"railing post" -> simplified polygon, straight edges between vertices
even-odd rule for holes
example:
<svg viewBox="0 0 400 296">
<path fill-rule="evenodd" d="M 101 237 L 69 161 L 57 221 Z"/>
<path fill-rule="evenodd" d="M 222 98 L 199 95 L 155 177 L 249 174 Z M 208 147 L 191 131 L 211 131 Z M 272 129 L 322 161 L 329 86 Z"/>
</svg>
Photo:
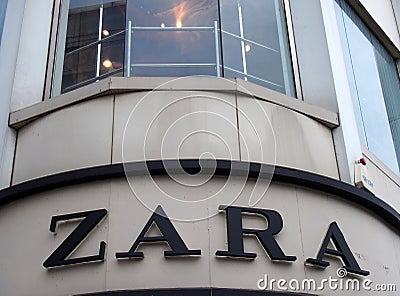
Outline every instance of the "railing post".
<svg viewBox="0 0 400 296">
<path fill-rule="evenodd" d="M 214 29 L 215 43 L 216 59 L 216 63 L 217 77 L 221 77 L 220 61 L 219 48 L 219 44 L 218 27 L 218 22 L 216 21 L 214 21 Z"/>
<path fill-rule="evenodd" d="M 100 8 L 99 13 L 99 19 L 98 36 L 98 40 L 99 42 L 97 46 L 97 50 L 96 67 L 96 77 L 98 77 L 100 76 L 101 58 L 101 54 L 102 42 L 101 44 L 102 36 L 103 18 L 103 4 Z"/>
<path fill-rule="evenodd" d="M 239 23 L 239 27 L 241 43 L 242 59 L 243 71 L 245 75 L 244 80 L 247 81 L 247 66 L 246 55 L 244 37 L 243 23 L 242 12 L 242 8 L 238 2 L 238 7 Z"/>
<path fill-rule="evenodd" d="M 126 61 L 126 77 L 130 77 L 131 67 L 131 48 L 132 30 L 132 22 L 130 21 L 128 21 L 127 36 L 127 44 L 126 51 L 127 49 Z"/>
</svg>

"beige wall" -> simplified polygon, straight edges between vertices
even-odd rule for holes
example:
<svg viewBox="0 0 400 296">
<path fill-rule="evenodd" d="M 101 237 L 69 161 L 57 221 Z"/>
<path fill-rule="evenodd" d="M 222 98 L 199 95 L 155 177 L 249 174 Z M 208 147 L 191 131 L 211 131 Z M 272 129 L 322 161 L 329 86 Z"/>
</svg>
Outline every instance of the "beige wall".
<svg viewBox="0 0 400 296">
<path fill-rule="evenodd" d="M 332 137 L 330 128 L 309 117 L 288 108 L 238 92 L 184 91 L 172 91 L 158 90 L 150 92 L 132 92 L 101 97 L 88 101 L 84 101 L 40 117 L 19 129 L 13 176 L 13 184 L 42 176 L 72 169 L 125 161 L 138 161 L 146 159 L 212 158 L 260 162 L 296 168 L 332 177 L 338 178 L 337 167 Z"/>
<path fill-rule="evenodd" d="M 278 210 L 284 219 L 284 229 L 276 238 L 286 254 L 297 256 L 297 261 L 290 264 L 273 263 L 254 239 L 246 239 L 245 249 L 259 254 L 255 261 L 225 260 L 214 257 L 216 250 L 226 249 L 225 217 L 217 211 L 218 205 L 231 203 L 248 206 L 255 182 L 235 179 L 213 178 L 201 186 L 189 186 L 204 180 L 199 176 L 187 176 L 177 181 L 164 177 L 150 179 L 143 177 L 117 179 L 61 188 L 17 201 L 0 208 L 0 233 L 9 239 L 0 240 L 0 286 L 6 295 L 41 295 L 46 294 L 61 295 L 108 290 L 186 287 L 217 287 L 257 289 L 257 281 L 266 274 L 273 278 L 296 279 L 312 278 L 318 280 L 336 276 L 336 271 L 341 265 L 338 260 L 332 260 L 329 268 L 321 270 L 304 266 L 304 260 L 316 255 L 329 224 L 335 220 L 342 229 L 354 255 L 362 269 L 371 271 L 370 279 L 375 283 L 398 284 L 400 273 L 399 251 L 400 241 L 397 234 L 380 219 L 367 210 L 337 197 L 314 190 L 274 182 L 261 196 L 257 207 Z M 67 103 L 73 94 L 69 94 L 57 101 L 47 101 L 12 114 L 12 118 L 19 127 L 13 175 L 14 184 L 43 176 L 84 167 L 148 159 L 211 158 L 273 163 L 339 179 L 331 129 L 335 124 L 326 119 L 333 114 L 270 91 L 264 93 L 255 87 L 252 92 L 238 91 L 238 86 L 210 91 L 192 88 L 182 89 L 161 88 L 151 91 L 135 90 L 118 85 L 118 90 L 113 89 L 98 97 L 81 97 L 76 101 Z M 59 228 L 58 235 L 48 232 L 50 220 L 53 215 L 77 212 L 105 207 L 109 212 L 108 217 L 79 248 L 73 256 L 84 256 L 96 253 L 101 240 L 108 241 L 106 262 L 47 271 L 41 264 L 72 230 L 76 224 L 68 223 Z M 176 219 L 174 224 L 190 249 L 202 249 L 201 258 L 166 260 L 162 255 L 163 247 L 143 247 L 146 256 L 143 260 L 122 262 L 115 259 L 115 253 L 128 250 L 154 209 L 160 203 L 168 215 Z M 254 217 L 245 220 L 244 225 L 250 227 L 266 227 L 265 222 Z M 394 194 L 382 191 L 382 198 L 398 210 Z M 341 291 L 317 291 L 321 295 L 349 295 Z M 52 104 L 64 104 L 50 110 Z M 15 278 L 25 278 L 23 282 L 17 282 Z M 199 221 L 182 222 L 194 218 Z M 129 80 L 116 80 L 121 83 Z"/>
<path fill-rule="evenodd" d="M 400 178 L 387 167 L 375 156 L 364 147 L 363 155 L 367 161 L 366 168 L 366 173 L 368 177 L 373 183 L 373 187 L 368 189 L 372 190 L 375 195 L 384 199 L 387 203 L 398 211 L 400 211 Z"/>
<path fill-rule="evenodd" d="M 319 281 L 330 276 L 337 279 L 336 270 L 342 266 L 338 259 L 326 258 L 332 265 L 324 270 L 305 266 L 304 262 L 307 258 L 316 256 L 329 224 L 335 220 L 341 229 L 360 267 L 371 272 L 369 279 L 376 283 L 393 283 L 399 285 L 400 249 L 400 240 L 397 234 L 369 211 L 325 193 L 286 184 L 273 183 L 257 207 L 279 211 L 284 221 L 284 229 L 275 237 L 287 255 L 295 255 L 298 259 L 292 263 L 273 263 L 254 238 L 245 238 L 245 251 L 258 253 L 255 261 L 215 258 L 216 250 L 226 250 L 225 215 L 221 213 L 211 218 L 193 222 L 172 221 L 189 249 L 202 249 L 202 255 L 197 258 L 164 259 L 162 251 L 166 249 L 161 245 L 139 247 L 145 256 L 142 260 L 117 261 L 114 253 L 128 251 L 152 213 L 137 198 L 138 192 L 143 199 L 159 199 L 168 216 L 179 218 L 181 209 L 173 206 L 155 184 L 167 190 L 172 190 L 176 184 L 168 177 L 157 177 L 153 179 L 137 177 L 135 196 L 124 178 L 67 187 L 39 194 L 12 203 L 0 208 L 0 233 L 4 239 L 0 240 L 0 283 L 2 295 L 58 295 L 65 295 L 106 290 L 205 287 L 243 288 L 257 290 L 257 281 L 266 274 L 271 278 L 298 279 L 313 278 Z M 97 253 L 101 239 L 107 242 L 106 262 L 72 266 L 47 271 L 42 265 L 45 260 L 75 227 L 77 223 L 65 223 L 59 226 L 57 236 L 48 231 L 51 216 L 101 208 L 108 209 L 108 216 L 78 249 L 73 256 L 85 256 Z M 223 178 L 214 178 L 192 197 L 198 199 L 206 198 L 209 193 L 219 190 L 227 181 Z M 235 205 L 246 206 L 254 183 L 249 181 L 240 193 Z M 244 227 L 263 228 L 267 226 L 265 220 L 255 216 L 244 217 Z M 347 291 L 334 291 L 326 290 L 315 292 L 319 295 L 351 295 Z M 223 189 L 223 195 L 231 196 L 239 193 L 238 188 L 230 186 Z M 216 199 L 210 199 L 205 210 L 214 211 L 221 202 Z M 186 185 L 180 192 L 187 194 L 194 191 Z M 355 292 L 352 295 L 371 295 L 366 292 Z"/>
</svg>

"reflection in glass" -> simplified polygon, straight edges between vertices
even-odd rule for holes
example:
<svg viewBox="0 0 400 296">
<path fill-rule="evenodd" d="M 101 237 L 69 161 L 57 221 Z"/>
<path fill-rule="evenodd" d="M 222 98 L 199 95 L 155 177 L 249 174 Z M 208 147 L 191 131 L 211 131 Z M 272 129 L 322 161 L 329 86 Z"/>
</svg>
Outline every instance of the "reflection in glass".
<svg viewBox="0 0 400 296">
<path fill-rule="evenodd" d="M 130 0 L 127 6 L 127 19 L 132 23 L 132 36 L 130 57 L 131 67 L 130 75 L 135 76 L 181 76 L 201 74 L 208 75 L 216 75 L 216 60 L 214 23 L 218 17 L 218 6 L 216 0 L 188 0 L 184 1 L 168 0 L 164 1 L 154 0 Z M 208 27 L 210 30 L 198 30 L 199 27 Z"/>
<path fill-rule="evenodd" d="M 387 52 L 362 21 L 348 5 L 343 1 L 339 0 L 336 4 L 336 9 L 347 68 L 354 108 L 358 125 L 360 138 L 364 145 L 396 173 L 400 173 L 397 160 L 400 155 L 400 146 L 395 147 L 392 135 L 398 133 L 398 130 L 395 118 L 399 118 L 397 111 L 393 112 L 393 103 L 398 107 L 400 95 L 400 86 L 397 72 L 394 60 Z M 396 143 L 400 140 L 396 139 Z"/>
<path fill-rule="evenodd" d="M 382 86 L 386 109 L 388 118 L 397 159 L 400 160 L 400 81 L 398 77 L 398 72 L 396 64 L 392 57 L 374 36 L 372 39 L 375 49 L 375 55 L 380 76 L 380 81 Z"/>
<path fill-rule="evenodd" d="M 244 71 L 243 66 L 241 40 L 235 36 L 224 33 L 223 43 L 224 75 L 226 77 L 241 77 L 236 75 L 228 75 L 228 73 L 233 73 L 230 71 L 237 71 L 237 73 L 243 73 L 243 79 L 244 77 Z"/>
<path fill-rule="evenodd" d="M 95 45 L 90 47 L 79 51 L 68 53 L 65 55 L 63 71 L 62 84 L 62 90 L 64 90 L 79 83 L 95 77 L 96 73 L 96 68 L 97 48 Z"/>
<path fill-rule="evenodd" d="M 278 0 L 269 1 L 257 0 L 250 1 L 236 0 L 221 0 L 221 15 L 222 43 L 225 75 L 235 73 L 241 73 L 245 80 L 249 80 L 280 92 L 295 96 L 292 71 L 288 46 L 286 27 L 284 23 L 284 14 L 282 2 Z M 232 77 L 239 77 L 237 74 Z"/>
<path fill-rule="evenodd" d="M 206 75 L 242 78 L 289 95 L 295 96 L 283 7 L 281 0 L 255 0 L 249 1 L 235 0 L 123 0 L 63 0 L 61 3 L 56 54 L 55 54 L 52 97 L 111 75 L 140 76 L 173 76 Z"/>
<path fill-rule="evenodd" d="M 106 40 L 102 42 L 101 47 L 101 52 L 100 59 L 101 63 L 100 72 L 100 76 L 106 74 L 112 74 L 112 73 L 123 69 L 124 54 L 124 50 L 125 38 L 124 34 L 120 34 L 113 37 L 111 36 Z"/>
<path fill-rule="evenodd" d="M 109 75 L 123 70 L 124 54 L 125 6 L 124 1 L 97 0 L 71 0 L 62 2 L 60 22 L 60 31 L 55 61 L 55 72 L 52 93 L 55 95 L 68 91 L 86 83 L 97 80 L 102 75 Z M 104 63 L 108 59 L 111 64 Z M 65 35 L 61 32 L 64 27 Z"/>
</svg>

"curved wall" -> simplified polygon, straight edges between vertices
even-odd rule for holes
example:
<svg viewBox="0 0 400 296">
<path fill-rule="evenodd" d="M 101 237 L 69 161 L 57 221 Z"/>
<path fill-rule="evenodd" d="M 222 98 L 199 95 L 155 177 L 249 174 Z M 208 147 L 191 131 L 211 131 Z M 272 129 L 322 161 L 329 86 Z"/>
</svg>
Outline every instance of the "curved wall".
<svg viewBox="0 0 400 296">
<path fill-rule="evenodd" d="M 203 87 L 192 85 L 200 78 L 183 78 L 175 82 L 168 82 L 159 89 L 151 91 L 138 91 L 133 89 L 115 90 L 113 95 L 107 95 L 86 101 L 84 96 L 73 105 L 43 115 L 18 129 L 18 137 L 13 175 L 13 184 L 49 174 L 90 166 L 122 162 L 122 148 L 125 148 L 124 161 L 136 161 L 154 159 L 200 158 L 198 157 L 260 162 L 296 168 L 332 177 L 338 178 L 337 167 L 331 131 L 329 127 L 300 113 L 307 113 L 307 107 L 314 118 L 320 116 L 321 122 L 325 112 L 334 118 L 334 114 L 274 92 L 249 84 L 243 84 L 215 78 L 205 80 L 207 88 L 214 84 L 215 91 L 204 91 Z M 46 101 L 24 111 L 33 113 L 43 105 L 57 104 L 57 99 Z M 116 81 L 128 85 L 135 81 L 128 78 L 121 78 Z M 20 113 L 14 114 L 13 118 L 23 115 L 23 109 Z M 211 155 L 201 155 L 208 151 Z"/>
<path fill-rule="evenodd" d="M 272 261 L 254 236 L 244 238 L 245 252 L 257 253 L 255 260 L 217 257 L 215 252 L 228 249 L 226 217 L 222 212 L 211 217 L 194 222 L 177 221 L 182 213 L 180 208 L 172 207 L 170 201 L 158 188 L 195 199 L 207 198 L 210 192 L 219 191 L 227 182 L 226 178 L 214 177 L 200 190 L 182 187 L 178 190 L 171 178 L 164 176 L 135 176 L 134 195 L 125 178 L 118 178 L 59 188 L 17 200 L 0 208 L 0 232 L 9 239 L 0 240 L 2 252 L 9 255 L 2 258 L 0 284 L 5 295 L 72 295 L 105 291 L 177 288 L 219 288 L 259 290 L 257 283 L 261 278 L 293 280 L 313 279 L 320 285 L 322 280 L 331 278 L 340 279 L 335 272 L 344 264 L 334 257 L 324 256 L 331 265 L 324 269 L 304 265 L 305 259 L 316 257 L 330 224 L 336 222 L 361 269 L 370 272 L 370 276 L 349 276 L 344 279 L 370 279 L 373 284 L 398 284 L 399 272 L 399 252 L 400 240 L 397 232 L 366 208 L 324 191 L 273 181 L 266 194 L 256 205 L 257 209 L 277 211 L 283 220 L 283 229 L 273 237 L 287 256 L 297 256 L 294 262 L 282 262 Z M 107 243 L 104 261 L 49 269 L 42 267 L 45 261 L 77 226 L 78 222 L 60 223 L 55 234 L 49 231 L 51 218 L 56 216 L 105 208 L 109 213 L 70 257 L 77 258 L 97 254 L 101 240 Z M 128 252 L 152 214 L 152 210 L 147 208 L 142 203 L 163 201 L 163 208 L 188 248 L 192 250 L 201 250 L 201 256 L 165 258 L 162 253 L 170 248 L 165 244 L 143 244 L 137 249 L 145 254 L 143 259 L 117 260 L 116 253 Z M 247 208 L 249 196 L 254 187 L 254 182 L 251 178 L 239 193 L 237 186 L 224 187 L 224 197 L 238 196 L 233 205 Z M 275 222 L 266 223 L 264 216 L 243 215 L 243 228 L 260 229 L 271 227 Z M 320 295 L 370 295 L 368 291 L 351 292 L 325 287 L 324 291 L 307 289 L 303 292 Z M 214 212 L 225 200 L 210 199 L 204 208 L 198 208 L 186 214 L 196 216 L 199 211 Z M 152 228 L 145 236 L 159 235 L 157 228 Z M 22 279 L 16 283 L 15 278 Z"/>
<path fill-rule="evenodd" d="M 323 269 L 304 263 L 309 258 L 316 258 L 329 228 L 336 222 L 350 251 L 347 255 L 354 259 L 360 270 L 369 272 L 370 276 L 350 275 L 343 279 L 370 280 L 371 289 L 377 284 L 398 284 L 400 263 L 399 214 L 381 199 L 339 181 L 331 129 L 337 126 L 335 114 L 330 112 L 244 82 L 199 78 L 157 87 L 145 80 L 135 87 L 135 79 L 112 79 L 107 82 L 79 90 L 54 100 L 44 102 L 11 114 L 10 123 L 19 129 L 13 174 L 13 186 L 0 192 L 0 233 L 7 238 L 0 241 L 0 248 L 3 253 L 0 266 L 0 285 L 4 295 L 73 295 L 108 291 L 135 290 L 174 289 L 202 288 L 204 293 L 239 293 L 229 289 L 246 289 L 242 294 L 261 292 L 258 286 L 263 278 L 288 281 L 314 279 L 318 285 L 331 278 L 339 280 L 337 269 L 351 264 L 336 257 L 323 256 L 331 265 Z M 172 175 L 162 170 L 151 176 L 140 170 L 127 176 L 113 169 L 145 160 L 178 159 L 216 159 L 246 165 L 249 161 L 278 165 L 270 185 L 269 172 L 260 175 L 256 172 L 236 175 L 234 170 L 204 177 L 195 170 L 185 174 Z M 254 260 L 216 256 L 217 251 L 229 250 L 231 243 L 227 234 L 228 216 L 218 209 L 222 204 L 244 208 L 242 229 L 262 230 L 277 227 L 272 236 L 285 255 L 296 256 L 294 261 L 275 261 L 254 236 L 244 237 L 244 251 L 258 254 Z M 142 243 L 137 250 L 144 253 L 144 259 L 118 260 L 115 254 L 127 252 L 143 231 L 144 237 L 162 235 L 156 227 L 146 231 L 146 225 L 157 206 L 161 206 L 189 250 L 201 250 L 201 256 L 168 258 L 163 256 L 163 251 L 171 249 L 171 245 Z M 58 259 L 62 261 L 99 254 L 100 241 L 106 242 L 104 257 L 101 261 L 46 269 L 43 265 L 79 224 L 69 215 L 100 209 L 107 214 L 81 243 Z M 337 288 L 320 290 L 307 287 L 296 292 L 324 295 L 347 295 L 349 291 Z M 255 208 L 276 217 L 267 221 L 265 216 L 246 214 L 250 203 L 257 201 Z M 92 176 L 90 172 L 102 165 L 112 173 Z M 52 228 L 51 219 L 59 219 L 58 227 Z M 256 200 L 250 198 L 261 187 L 261 192 Z M 332 248 L 342 248 L 334 238 Z M 277 223 L 277 214 L 282 220 L 282 230 Z M 288 292 L 275 286 L 271 290 Z M 370 293 L 362 289 L 357 295 Z M 182 294 L 195 292 L 183 289 Z M 62 181 L 65 176 L 72 179 Z"/>
</svg>

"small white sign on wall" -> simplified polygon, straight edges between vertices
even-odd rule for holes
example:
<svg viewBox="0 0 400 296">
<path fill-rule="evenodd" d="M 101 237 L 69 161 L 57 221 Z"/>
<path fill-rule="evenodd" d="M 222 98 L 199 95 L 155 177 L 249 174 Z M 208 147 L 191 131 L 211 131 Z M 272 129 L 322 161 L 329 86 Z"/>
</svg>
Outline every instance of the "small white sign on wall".
<svg viewBox="0 0 400 296">
<path fill-rule="evenodd" d="M 365 189 L 372 193 L 374 193 L 374 183 L 368 173 L 368 167 L 365 162 L 359 161 L 355 164 L 355 184 L 357 188 Z"/>
</svg>

